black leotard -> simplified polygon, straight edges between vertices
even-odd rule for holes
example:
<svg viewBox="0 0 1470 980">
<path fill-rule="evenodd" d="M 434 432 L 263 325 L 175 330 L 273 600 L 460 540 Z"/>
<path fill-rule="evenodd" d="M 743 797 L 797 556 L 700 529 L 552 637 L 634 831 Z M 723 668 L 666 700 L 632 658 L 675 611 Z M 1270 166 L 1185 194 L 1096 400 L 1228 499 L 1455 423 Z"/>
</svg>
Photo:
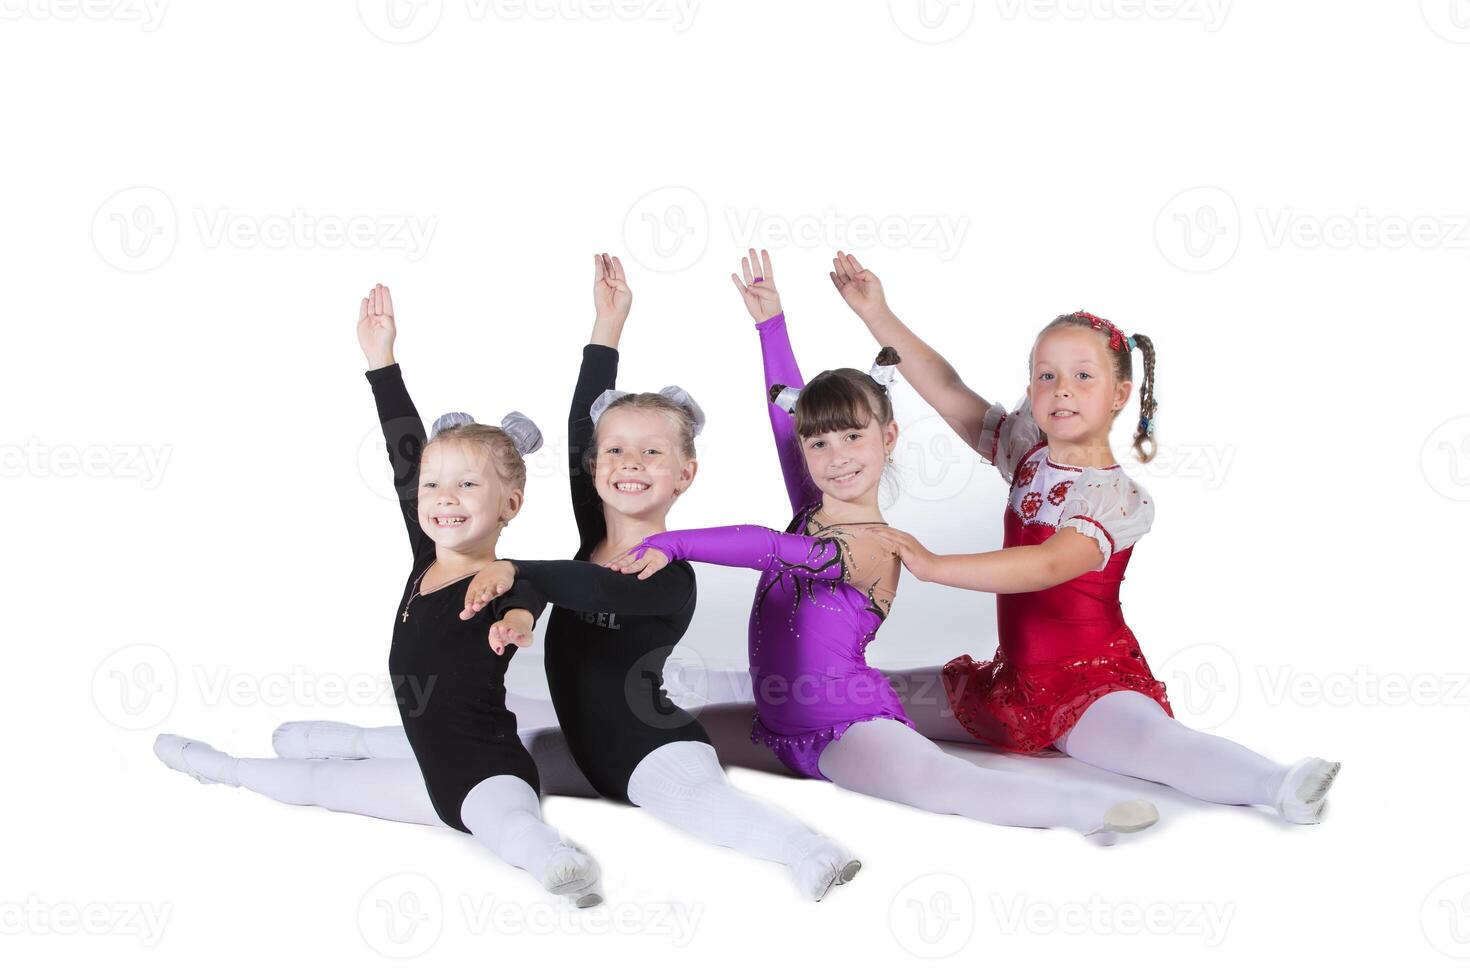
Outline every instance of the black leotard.
<svg viewBox="0 0 1470 980">
<path fill-rule="evenodd" d="M 587 344 L 570 410 L 568 449 L 572 504 L 581 542 L 574 561 L 515 561 L 519 580 L 529 580 L 554 607 L 545 627 L 545 664 L 551 698 L 572 755 L 589 782 L 604 797 L 627 802 L 627 784 L 637 764 L 654 749 L 676 741 L 711 741 L 699 722 L 668 699 L 663 689 L 662 671 L 665 660 L 686 631 L 696 608 L 696 580 L 689 562 L 676 561 L 645 581 L 586 561 L 607 532 L 601 500 L 583 462 L 583 450 L 593 445 L 592 402 L 604 391 L 615 386 L 619 351 L 603 345 Z"/>
<path fill-rule="evenodd" d="M 459 813 L 468 791 L 492 775 L 515 774 L 539 792 L 539 780 L 533 759 L 518 737 L 515 715 L 506 708 L 504 678 L 515 645 L 508 645 L 503 656 L 496 656 L 487 643 L 487 629 L 510 608 L 523 608 L 538 617 L 547 603 L 529 582 L 517 582 L 512 589 L 494 599 L 471 620 L 460 620 L 471 576 L 415 597 L 418 579 L 435 559 L 435 545 L 418 524 L 419 461 L 426 439 L 424 427 L 402 381 L 399 365 L 368 371 L 413 553 L 413 566 L 394 617 L 389 669 L 404 728 L 437 815 L 450 827 L 469 833 Z"/>
</svg>

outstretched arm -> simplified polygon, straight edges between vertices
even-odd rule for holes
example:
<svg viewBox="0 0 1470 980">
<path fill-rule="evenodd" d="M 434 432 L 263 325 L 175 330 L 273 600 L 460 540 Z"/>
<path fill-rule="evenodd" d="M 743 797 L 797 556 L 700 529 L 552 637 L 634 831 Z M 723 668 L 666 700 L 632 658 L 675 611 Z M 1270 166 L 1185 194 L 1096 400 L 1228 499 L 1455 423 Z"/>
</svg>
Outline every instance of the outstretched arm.
<svg viewBox="0 0 1470 980">
<path fill-rule="evenodd" d="M 1070 528 L 1063 529 L 1040 544 L 1015 546 L 983 553 L 937 555 L 929 551 L 911 535 L 893 528 L 881 528 L 873 532 L 892 546 L 910 573 L 920 580 L 962 589 L 999 594 L 1040 591 L 1070 580 L 1095 569 L 1099 561 L 1099 547 L 1094 541 Z"/>
<path fill-rule="evenodd" d="M 765 383 L 763 392 L 785 485 L 794 514 L 821 496 L 810 478 L 793 418 L 789 412 L 768 400 L 771 386 L 801 387 L 804 383 L 791 346 L 768 252 L 762 250 L 758 258 L 752 248 L 748 257 L 742 260 L 742 276 L 732 274 L 732 278 L 756 324 L 761 343 Z"/>
<path fill-rule="evenodd" d="M 392 470 L 393 482 L 399 498 L 400 508 L 416 560 L 432 552 L 434 545 L 420 526 L 418 516 L 418 484 L 420 455 L 427 440 L 423 424 L 403 382 L 400 366 L 395 362 L 393 349 L 396 333 L 391 296 L 387 287 L 378 283 L 361 302 L 357 332 L 360 345 L 368 361 L 369 369 L 365 374 L 372 388 Z"/>
<path fill-rule="evenodd" d="M 838 251 L 831 278 L 840 295 L 859 316 L 880 346 L 893 346 L 901 356 L 899 373 L 970 447 L 979 449 L 983 420 L 991 405 L 968 387 L 946 359 L 909 329 L 890 309 L 878 278 L 852 255 Z"/>
<path fill-rule="evenodd" d="M 700 529 L 662 532 L 651 535 L 609 565 L 627 574 L 661 568 L 664 560 L 687 560 L 776 572 L 817 581 L 846 582 L 866 591 L 879 582 L 893 558 L 893 550 L 865 529 L 858 533 L 839 527 L 833 535 L 818 536 L 777 532 L 758 525 L 738 525 Z"/>
<path fill-rule="evenodd" d="M 517 581 L 525 580 L 550 602 L 561 607 L 587 612 L 658 616 L 671 615 L 684 609 L 694 598 L 695 580 L 687 566 L 676 566 L 671 574 L 643 581 L 590 562 L 571 560 L 517 561 L 513 562 Z"/>
</svg>

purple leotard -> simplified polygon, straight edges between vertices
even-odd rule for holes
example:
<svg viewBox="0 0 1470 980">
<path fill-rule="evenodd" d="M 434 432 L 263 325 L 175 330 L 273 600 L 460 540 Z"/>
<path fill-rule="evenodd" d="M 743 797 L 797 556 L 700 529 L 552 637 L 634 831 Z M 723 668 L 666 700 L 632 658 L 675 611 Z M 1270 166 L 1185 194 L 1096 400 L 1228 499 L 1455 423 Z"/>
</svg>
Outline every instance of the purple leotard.
<svg viewBox="0 0 1470 980">
<path fill-rule="evenodd" d="M 749 625 L 749 661 L 757 710 L 752 729 L 752 741 L 764 742 L 794 773 L 825 780 L 816 763 L 823 749 L 856 722 L 888 717 L 913 727 L 886 677 L 866 663 L 865 651 L 885 616 L 869 594 L 846 581 L 843 552 L 834 538 L 804 535 L 808 519 L 821 504 L 821 494 L 809 478 L 792 416 L 780 406 L 769 405 L 771 424 L 794 517 L 784 534 L 754 524 L 657 533 L 642 540 L 635 554 L 653 546 L 675 561 L 683 559 L 762 570 Z M 782 313 L 756 325 L 761 339 L 767 391 L 772 384 L 802 385 Z"/>
</svg>

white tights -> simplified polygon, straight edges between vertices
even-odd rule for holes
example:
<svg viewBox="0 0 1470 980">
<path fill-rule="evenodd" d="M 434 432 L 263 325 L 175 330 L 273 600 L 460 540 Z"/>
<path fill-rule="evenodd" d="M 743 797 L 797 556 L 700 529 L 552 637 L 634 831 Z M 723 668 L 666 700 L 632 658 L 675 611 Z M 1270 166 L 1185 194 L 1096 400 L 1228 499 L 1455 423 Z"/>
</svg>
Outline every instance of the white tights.
<svg viewBox="0 0 1470 980">
<path fill-rule="evenodd" d="M 1167 714 L 1156 701 L 1135 691 L 1118 691 L 1099 698 L 1083 714 L 1071 731 L 1057 742 L 1057 748 L 1069 756 L 1104 770 L 1168 785 L 1192 797 L 1215 803 L 1273 805 L 1290 768 L 1222 737 L 1193 730 Z M 938 668 L 928 667 L 885 672 L 919 733 L 930 739 L 974 744 L 975 740 L 956 720 L 949 707 Z M 708 670 L 692 665 L 681 665 L 678 675 L 690 691 L 709 692 L 704 700 L 671 692 L 672 699 L 690 711 L 699 709 L 688 701 L 737 698 L 754 711 L 748 671 L 740 670 Z M 824 774 L 841 784 L 828 768 L 840 770 L 846 778 L 866 779 L 861 764 L 845 765 L 834 756 L 829 767 L 829 749 L 818 762 Z M 863 745 L 874 741 L 874 758 L 896 759 L 901 734 L 880 741 L 864 737 Z M 913 764 L 922 764 L 922 757 L 914 755 Z M 850 740 L 850 734 L 832 745 Z"/>
</svg>

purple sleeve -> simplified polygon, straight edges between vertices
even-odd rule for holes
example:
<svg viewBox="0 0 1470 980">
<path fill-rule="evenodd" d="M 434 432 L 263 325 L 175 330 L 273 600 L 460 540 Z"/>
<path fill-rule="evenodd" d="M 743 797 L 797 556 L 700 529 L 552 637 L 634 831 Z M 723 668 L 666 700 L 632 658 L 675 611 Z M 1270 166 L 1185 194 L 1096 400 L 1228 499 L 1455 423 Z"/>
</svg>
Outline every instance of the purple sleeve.
<svg viewBox="0 0 1470 980">
<path fill-rule="evenodd" d="M 766 398 L 767 406 L 784 480 L 794 515 L 808 504 L 820 498 L 820 492 L 811 481 L 791 414 Z M 755 325 L 761 339 L 766 395 L 774 384 L 781 384 L 790 387 L 801 387 L 804 383 L 792 350 L 783 313 Z"/>
<path fill-rule="evenodd" d="M 641 558 L 647 548 L 657 548 L 674 561 L 682 559 L 728 566 L 787 572 L 800 577 L 828 581 L 843 581 L 847 576 L 841 550 L 836 539 L 778 532 L 758 525 L 735 525 L 701 529 L 663 532 L 648 536 L 634 548 L 634 557 Z"/>
</svg>

